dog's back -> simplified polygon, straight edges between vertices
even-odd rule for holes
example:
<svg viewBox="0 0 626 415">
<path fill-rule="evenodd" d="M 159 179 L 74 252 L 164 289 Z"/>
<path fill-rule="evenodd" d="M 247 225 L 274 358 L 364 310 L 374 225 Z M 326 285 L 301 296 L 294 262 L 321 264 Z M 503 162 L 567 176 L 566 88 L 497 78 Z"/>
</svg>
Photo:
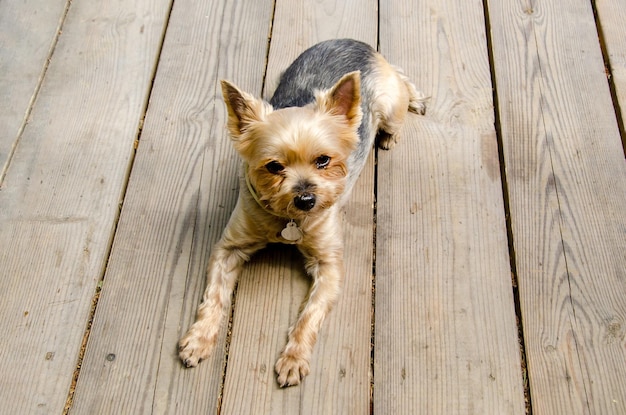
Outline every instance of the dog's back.
<svg viewBox="0 0 626 415">
<path fill-rule="evenodd" d="M 362 80 L 368 76 L 374 63 L 376 51 L 366 43 L 349 39 L 323 41 L 311 47 L 302 53 L 289 67 L 282 75 L 280 82 L 270 102 L 273 108 L 301 107 L 314 101 L 314 90 L 323 90 L 331 88 L 343 75 L 355 71 L 360 71 Z"/>
</svg>

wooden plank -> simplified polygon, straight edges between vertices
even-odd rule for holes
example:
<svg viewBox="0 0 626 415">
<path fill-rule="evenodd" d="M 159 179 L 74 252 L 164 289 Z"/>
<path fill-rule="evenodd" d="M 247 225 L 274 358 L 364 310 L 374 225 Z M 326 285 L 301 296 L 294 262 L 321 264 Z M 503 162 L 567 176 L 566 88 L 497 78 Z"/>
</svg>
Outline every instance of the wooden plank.
<svg viewBox="0 0 626 415">
<path fill-rule="evenodd" d="M 61 413 L 64 407 L 90 312 L 92 298 L 105 266 L 124 188 L 135 139 L 144 108 L 168 10 L 167 2 L 147 2 L 106 4 L 75 2 L 69 11 L 38 99 L 8 170 L 0 195 L 0 262 L 2 268 L 0 314 L 1 346 L 2 350 L 0 400 L 6 413 Z"/>
<path fill-rule="evenodd" d="M 345 231 L 346 238 L 345 259 L 346 276 L 341 297 L 322 327 L 311 362 L 311 372 L 301 385 L 284 390 L 279 390 L 274 369 L 275 363 L 286 342 L 288 327 L 296 321 L 300 306 L 308 290 L 310 281 L 304 276 L 300 255 L 290 249 L 279 247 L 255 260 L 245 269 L 238 286 L 226 380 L 224 387 L 222 413 L 227 414 L 260 413 L 268 414 L 301 413 L 370 413 L 370 399 L 371 285 L 373 225 L 373 157 L 369 161 L 356 185 L 350 202 L 346 208 Z M 347 37 L 361 39 L 375 46 L 376 39 L 376 2 L 369 1 L 325 2 L 312 3 L 303 1 L 277 2 L 267 73 L 266 96 L 271 96 L 281 72 L 307 47 L 325 39 Z"/>
<path fill-rule="evenodd" d="M 140 143 L 98 306 L 74 399 L 73 413 L 164 413 L 191 414 L 212 412 L 218 404 L 224 362 L 225 330 L 213 356 L 194 370 L 185 369 L 178 358 L 177 341 L 191 325 L 205 285 L 205 269 L 210 248 L 220 235 L 236 200 L 239 162 L 224 129 L 225 115 L 218 80 L 223 77 L 240 80 L 242 86 L 260 95 L 261 86 L 273 6 L 272 1 L 254 2 L 212 1 L 201 2 L 180 0 L 174 3 Z"/>
<path fill-rule="evenodd" d="M 42 81 L 45 68 L 53 50 L 65 13 L 67 0 L 40 0 L 32 2 L 0 2 L 0 98 L 0 168 L 0 186 L 7 167 L 8 160 L 24 128 L 33 103 Z"/>
<path fill-rule="evenodd" d="M 626 3 L 622 0 L 604 0 L 594 2 L 599 19 L 598 23 L 603 39 L 611 74 L 622 122 L 626 119 L 626 28 L 624 24 L 626 20 Z M 626 146 L 625 137 L 622 137 L 623 145 Z"/>
<path fill-rule="evenodd" d="M 404 69 L 420 90 L 432 96 L 425 118 L 409 115 L 403 138 L 391 152 L 379 152 L 376 261 L 374 383 L 374 413 L 459 414 L 524 414 L 523 391 L 502 196 L 482 1 L 475 0 L 466 2 L 444 1 L 436 3 L 395 1 L 381 2 L 380 51 Z"/>
<path fill-rule="evenodd" d="M 584 413 L 621 414 L 626 412 L 626 351 L 624 344 L 626 313 L 626 256 L 626 212 L 623 207 L 626 190 L 626 167 L 591 7 L 586 0 L 535 3 L 531 8 L 513 1 L 488 3 L 493 32 L 493 50 L 514 238 L 533 413 Z"/>
</svg>

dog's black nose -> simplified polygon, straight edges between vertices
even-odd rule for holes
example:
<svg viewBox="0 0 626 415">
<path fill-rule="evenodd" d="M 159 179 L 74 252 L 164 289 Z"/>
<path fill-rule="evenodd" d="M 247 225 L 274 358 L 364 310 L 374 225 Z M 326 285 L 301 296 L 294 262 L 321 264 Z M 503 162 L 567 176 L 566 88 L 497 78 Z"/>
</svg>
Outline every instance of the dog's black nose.
<svg viewBox="0 0 626 415">
<path fill-rule="evenodd" d="M 310 193 L 302 193 L 294 198 L 294 205 L 299 209 L 304 211 L 308 211 L 312 209 L 316 203 L 316 199 L 314 194 Z"/>
</svg>

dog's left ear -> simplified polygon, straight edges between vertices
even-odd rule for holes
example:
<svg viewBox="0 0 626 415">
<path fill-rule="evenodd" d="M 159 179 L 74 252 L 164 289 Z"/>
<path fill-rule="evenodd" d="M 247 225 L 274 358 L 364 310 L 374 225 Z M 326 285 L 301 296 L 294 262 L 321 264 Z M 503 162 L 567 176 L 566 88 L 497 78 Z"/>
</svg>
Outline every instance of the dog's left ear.
<svg viewBox="0 0 626 415">
<path fill-rule="evenodd" d="M 318 108 L 334 115 L 344 115 L 350 124 L 355 127 L 359 126 L 361 121 L 362 113 L 360 106 L 360 71 L 355 71 L 345 75 L 330 89 L 318 94 L 317 99 L 317 104 Z"/>
</svg>

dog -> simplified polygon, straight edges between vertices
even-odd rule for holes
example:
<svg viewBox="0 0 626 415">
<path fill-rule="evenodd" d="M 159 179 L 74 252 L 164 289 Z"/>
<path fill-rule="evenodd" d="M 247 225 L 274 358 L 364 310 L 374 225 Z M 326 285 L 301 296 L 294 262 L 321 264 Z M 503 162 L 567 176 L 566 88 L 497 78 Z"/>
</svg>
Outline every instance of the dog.
<svg viewBox="0 0 626 415">
<path fill-rule="evenodd" d="M 179 343 L 179 355 L 185 367 L 194 367 L 209 356 L 216 342 L 220 327 L 230 307 L 231 296 L 240 271 L 253 254 L 270 243 L 295 244 L 305 259 L 305 269 L 312 279 L 310 292 L 296 322 L 289 330 L 287 343 L 275 365 L 278 384 L 282 387 L 298 385 L 309 372 L 310 360 L 320 327 L 339 295 L 344 272 L 341 209 L 362 169 L 377 137 L 379 148 L 389 149 L 397 143 L 407 111 L 424 115 L 426 98 L 397 67 L 391 65 L 368 44 L 350 39 L 323 41 L 304 51 L 282 75 L 276 90 L 269 102 L 256 98 L 223 79 L 221 86 L 228 114 L 227 128 L 235 148 L 243 161 L 238 200 L 221 238 L 212 251 L 207 270 L 207 286 L 194 323 Z"/>
</svg>

